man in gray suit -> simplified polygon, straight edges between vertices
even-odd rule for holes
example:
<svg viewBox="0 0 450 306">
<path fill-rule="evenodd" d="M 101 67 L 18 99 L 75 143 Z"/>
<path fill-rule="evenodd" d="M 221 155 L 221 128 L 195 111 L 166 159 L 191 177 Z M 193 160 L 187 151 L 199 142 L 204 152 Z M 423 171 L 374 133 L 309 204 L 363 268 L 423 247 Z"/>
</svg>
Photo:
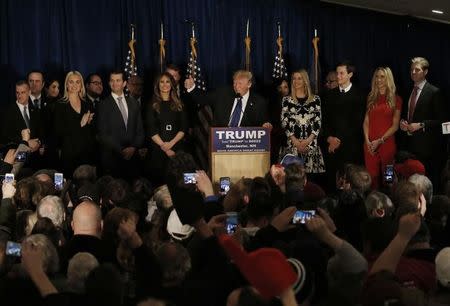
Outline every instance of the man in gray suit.
<svg viewBox="0 0 450 306">
<path fill-rule="evenodd" d="M 111 90 L 111 94 L 104 99 L 99 105 L 98 116 L 98 135 L 101 148 L 101 162 L 103 174 L 109 174 L 117 177 L 132 178 L 139 176 L 139 168 L 137 154 L 137 149 L 141 146 L 144 141 L 144 133 L 141 115 L 138 103 L 133 97 L 125 97 L 124 90 L 126 83 L 123 72 L 119 71 L 114 71 L 110 73 L 109 83 Z"/>
</svg>

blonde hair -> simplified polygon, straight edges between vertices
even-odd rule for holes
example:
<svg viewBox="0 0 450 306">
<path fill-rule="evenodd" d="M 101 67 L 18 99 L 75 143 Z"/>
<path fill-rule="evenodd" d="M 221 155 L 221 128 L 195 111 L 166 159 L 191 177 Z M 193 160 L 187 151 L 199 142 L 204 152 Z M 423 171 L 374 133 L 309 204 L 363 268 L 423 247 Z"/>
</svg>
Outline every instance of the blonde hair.
<svg viewBox="0 0 450 306">
<path fill-rule="evenodd" d="M 428 70 L 429 66 L 429 64 L 428 60 L 422 57 L 415 57 L 411 59 L 411 64 L 414 65 L 420 65 L 420 67 L 424 70 Z"/>
<path fill-rule="evenodd" d="M 291 97 L 292 97 L 294 101 L 298 102 L 296 95 L 295 88 L 294 90 L 293 84 L 294 74 L 298 73 L 302 76 L 304 84 L 304 90 L 306 94 L 307 98 L 306 103 L 309 103 L 313 101 L 315 97 L 312 91 L 308 74 L 306 70 L 302 69 L 300 70 L 294 71 L 291 75 Z"/>
<path fill-rule="evenodd" d="M 237 70 L 233 75 L 233 80 L 234 80 L 238 78 L 246 78 L 252 83 L 253 74 L 249 71 L 243 70 Z"/>
<path fill-rule="evenodd" d="M 367 101 L 367 110 L 371 110 L 375 105 L 376 102 L 380 96 L 380 93 L 376 85 L 376 75 L 380 70 L 385 74 L 386 80 L 386 97 L 387 103 L 392 110 L 396 107 L 396 86 L 394 80 L 393 73 L 389 67 L 378 67 L 375 71 L 372 78 L 371 86 L 371 90 L 368 96 Z"/>
<path fill-rule="evenodd" d="M 69 99 L 68 95 L 67 86 L 69 78 L 74 75 L 78 76 L 81 80 L 81 89 L 79 93 L 79 95 L 80 99 L 84 99 L 86 92 L 83 78 L 81 73 L 77 71 L 71 71 L 67 73 L 64 83 L 64 94 L 63 98 L 64 100 L 68 100 Z"/>
</svg>

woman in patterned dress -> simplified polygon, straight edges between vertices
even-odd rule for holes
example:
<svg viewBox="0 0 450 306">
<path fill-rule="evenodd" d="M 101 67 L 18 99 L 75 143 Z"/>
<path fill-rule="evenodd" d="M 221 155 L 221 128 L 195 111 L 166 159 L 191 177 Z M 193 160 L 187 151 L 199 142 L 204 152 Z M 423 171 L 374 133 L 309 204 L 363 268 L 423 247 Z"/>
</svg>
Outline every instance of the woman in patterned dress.
<svg viewBox="0 0 450 306">
<path fill-rule="evenodd" d="M 291 81 L 291 94 L 282 99 L 281 124 L 285 131 L 287 138 L 287 144 L 281 149 L 280 158 L 289 153 L 303 157 L 306 172 L 310 174 L 317 174 L 325 172 L 323 156 L 317 140 L 321 126 L 321 102 L 319 96 L 313 94 L 311 88 L 309 78 L 307 72 L 303 69 L 292 73 Z"/>
</svg>

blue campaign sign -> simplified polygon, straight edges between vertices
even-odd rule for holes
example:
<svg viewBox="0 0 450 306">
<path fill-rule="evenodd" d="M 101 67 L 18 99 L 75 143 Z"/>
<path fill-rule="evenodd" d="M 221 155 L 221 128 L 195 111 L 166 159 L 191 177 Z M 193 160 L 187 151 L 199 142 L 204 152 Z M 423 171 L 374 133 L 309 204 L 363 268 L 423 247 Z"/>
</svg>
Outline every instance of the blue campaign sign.
<svg viewBox="0 0 450 306">
<path fill-rule="evenodd" d="M 212 152 L 222 153 L 231 152 L 270 152 L 270 133 L 268 129 L 257 127 L 229 127 L 227 128 L 213 128 L 211 135 Z"/>
</svg>

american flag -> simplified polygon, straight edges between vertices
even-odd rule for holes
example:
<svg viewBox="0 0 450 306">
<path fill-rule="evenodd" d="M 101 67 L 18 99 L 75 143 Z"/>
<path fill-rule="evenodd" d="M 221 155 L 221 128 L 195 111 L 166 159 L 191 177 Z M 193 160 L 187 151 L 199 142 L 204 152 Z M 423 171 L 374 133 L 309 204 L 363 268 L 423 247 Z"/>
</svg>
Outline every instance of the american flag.
<svg viewBox="0 0 450 306">
<path fill-rule="evenodd" d="M 137 67 L 135 57 L 134 57 L 132 52 L 131 49 L 129 49 L 125 64 L 124 72 L 125 72 L 126 79 L 128 79 L 132 76 L 135 75 L 137 75 Z"/>
<path fill-rule="evenodd" d="M 196 87 L 204 91 L 206 91 L 206 84 L 202 76 L 200 67 L 197 63 L 196 57 L 194 55 L 192 50 L 191 50 L 186 73 L 192 77 L 195 83 Z"/>
<path fill-rule="evenodd" d="M 273 72 L 272 77 L 275 79 L 287 79 L 288 75 L 284 60 L 279 52 L 277 52 L 277 54 L 275 58 Z"/>
</svg>

